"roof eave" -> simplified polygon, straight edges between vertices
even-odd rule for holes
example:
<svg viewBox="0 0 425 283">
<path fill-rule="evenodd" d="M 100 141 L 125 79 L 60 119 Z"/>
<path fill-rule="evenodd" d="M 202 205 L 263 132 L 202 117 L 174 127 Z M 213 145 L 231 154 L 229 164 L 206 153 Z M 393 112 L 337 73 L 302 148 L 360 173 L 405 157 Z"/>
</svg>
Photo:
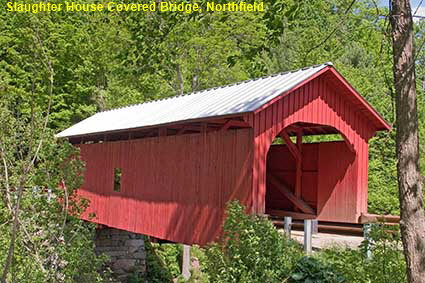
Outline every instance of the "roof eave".
<svg viewBox="0 0 425 283">
<path fill-rule="evenodd" d="M 132 132 L 135 131 L 151 129 L 164 127 L 181 124 L 200 122 L 219 119 L 236 117 L 243 116 L 250 113 L 253 113 L 253 111 L 248 111 L 246 112 L 242 112 L 240 113 L 223 115 L 206 117 L 190 119 L 170 122 L 168 123 L 158 124 L 147 126 L 128 128 L 116 130 L 105 131 L 93 132 L 84 134 L 72 135 L 68 135 L 60 136 L 60 133 L 55 135 L 55 138 L 61 139 L 78 138 L 86 137 L 90 136 L 103 135 L 118 133 Z"/>
</svg>

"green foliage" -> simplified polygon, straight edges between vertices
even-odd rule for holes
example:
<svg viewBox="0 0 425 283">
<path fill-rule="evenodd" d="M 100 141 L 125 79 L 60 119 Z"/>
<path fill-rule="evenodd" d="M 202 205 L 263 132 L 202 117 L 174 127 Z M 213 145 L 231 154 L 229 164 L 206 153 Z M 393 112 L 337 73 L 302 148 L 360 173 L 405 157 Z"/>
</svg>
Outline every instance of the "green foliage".
<svg viewBox="0 0 425 283">
<path fill-rule="evenodd" d="M 7 282 L 99 282 L 103 279 L 99 275 L 98 270 L 104 261 L 104 257 L 97 257 L 94 252 L 93 238 L 95 225 L 77 219 L 78 215 L 85 209 L 87 202 L 75 196 L 74 190 L 81 184 L 81 178 L 74 178 L 81 173 L 81 164 L 75 157 L 79 156 L 75 148 L 66 143 L 57 142 L 50 134 L 44 138 L 44 145 L 37 158 L 34 168 L 29 171 L 19 171 L 26 165 L 26 161 L 19 158 L 12 159 L 20 155 L 14 155 L 16 147 L 10 147 L 3 155 L 6 166 L 0 166 L 0 183 L 3 188 L 14 188 L 9 191 L 3 192 L 0 207 L 0 264 L 3 268 L 11 238 L 12 210 L 16 205 L 19 187 L 23 189 L 20 205 L 19 222 L 19 229 L 17 235 L 13 260 Z M 2 145 L 18 140 L 9 141 L 3 135 L 0 141 Z M 8 180 L 4 179 L 8 170 Z M 22 178 L 26 173 L 28 178 Z M 21 143 L 21 147 L 28 143 Z"/>
<path fill-rule="evenodd" d="M 302 255 L 302 251 L 298 244 L 286 238 L 274 228 L 273 224 L 269 221 L 260 217 L 251 216 L 244 213 L 244 208 L 237 202 L 233 202 L 228 205 L 227 216 L 224 226 L 224 233 L 222 241 L 218 244 L 212 244 L 206 251 L 206 271 L 208 274 L 210 282 L 279 282 L 288 275 L 295 264 Z"/>
<path fill-rule="evenodd" d="M 376 224 L 373 227 L 370 235 L 372 240 L 370 245 L 371 258 L 367 258 L 366 253 L 368 243 L 364 242 L 361 249 L 331 249 L 322 251 L 319 256 L 323 260 L 333 265 L 336 271 L 344 275 L 348 282 L 365 283 L 371 282 L 382 283 L 393 283 L 406 282 L 405 266 L 405 262 L 401 247 L 400 237 L 398 227 L 394 227 Z"/>
<path fill-rule="evenodd" d="M 289 282 L 294 283 L 300 282 L 319 283 L 339 283 L 346 282 L 345 278 L 340 274 L 334 270 L 334 267 L 326 264 L 313 257 L 302 257 L 296 265 L 295 269 L 292 273 Z"/>
<path fill-rule="evenodd" d="M 370 144 L 370 150 L 369 154 L 371 157 L 369 163 L 369 192 L 368 196 L 369 208 L 369 213 L 384 214 L 388 214 L 399 215 L 399 206 L 398 193 L 395 148 L 395 132 L 391 133 L 379 133 L 377 137 L 371 139 Z"/>
<path fill-rule="evenodd" d="M 146 261 L 147 265 L 147 272 L 146 276 L 142 278 L 138 277 L 134 277 L 132 282 L 136 283 L 139 282 L 145 282 L 146 279 L 149 282 L 184 282 L 191 283 L 189 282 L 198 283 L 207 282 L 206 274 L 201 271 L 201 268 L 192 268 L 191 273 L 191 277 L 188 281 L 182 277 L 181 272 L 182 252 L 183 246 L 180 244 L 162 244 L 152 243 L 147 240 L 146 239 L 145 244 L 147 257 Z M 203 263 L 205 258 L 204 251 L 196 246 L 191 246 L 191 259 Z"/>
<path fill-rule="evenodd" d="M 286 238 L 281 232 L 277 231 L 271 222 L 263 218 L 245 214 L 244 209 L 238 202 L 233 202 L 228 205 L 225 231 L 221 242 L 209 245 L 206 249 L 201 249 L 195 246 L 191 248 L 192 260 L 197 259 L 200 263 L 200 269 L 193 269 L 191 278 L 187 281 L 180 276 L 180 261 L 181 245 L 160 244 L 153 244 L 147 243 L 147 253 L 148 274 L 147 278 L 139 278 L 133 282 L 161 282 L 172 282 L 173 278 L 177 282 L 191 282 L 195 283 L 214 282 L 266 282 L 277 283 L 286 282 L 290 283 L 303 282 L 330 283 L 348 282 L 359 283 L 395 283 L 406 282 L 404 257 L 401 250 L 399 227 L 373 224 L 370 234 L 371 243 L 363 242 L 359 249 L 333 248 L 317 251 L 311 256 L 305 256 L 302 250 L 298 244 Z M 372 257 L 367 257 L 368 246 Z"/>
<path fill-rule="evenodd" d="M 145 241 L 146 257 L 146 271 L 147 269 L 146 277 L 146 281 L 154 283 L 159 283 L 172 282 L 173 278 L 174 278 L 172 273 L 179 269 L 177 255 L 176 247 L 172 245 L 167 245 L 163 247 L 158 244 L 154 244 L 147 240 Z M 160 257 L 165 255 L 166 258 Z"/>
<path fill-rule="evenodd" d="M 225 228 L 225 232 L 222 243 L 212 245 L 206 249 L 206 263 L 203 271 L 207 273 L 210 282 L 323 282 L 384 283 L 395 283 L 406 282 L 405 263 L 401 248 L 399 227 L 375 224 L 370 232 L 371 243 L 364 242 L 360 249 L 349 249 L 333 248 L 315 252 L 311 257 L 303 256 L 303 252 L 297 244 L 289 240 L 274 228 L 270 221 L 245 214 L 243 207 L 236 202 L 229 203 Z M 368 244 L 371 254 L 371 258 L 366 258 Z"/>
<path fill-rule="evenodd" d="M 104 261 L 104 257 L 97 257 L 94 252 L 93 238 L 94 234 L 94 225 L 77 219 L 87 206 L 87 201 L 78 197 L 74 191 L 82 185 L 83 165 L 79 158 L 79 151 L 67 142 L 54 138 L 54 131 L 48 128 L 49 110 L 36 94 L 39 91 L 47 91 L 47 101 L 53 96 L 52 89 L 53 82 L 49 65 L 52 61 L 48 54 L 44 54 L 45 67 L 38 72 L 34 71 L 34 80 L 40 76 L 40 81 L 33 81 L 28 94 L 24 89 L 13 89 L 14 82 L 0 89 L 0 215 L 0 272 L 5 275 L 6 282 L 98 282 L 102 280 L 98 271 Z M 34 45 L 32 51 L 43 52 L 44 44 Z M 3 95 L 11 89 L 11 96 Z M 42 79 L 45 75 L 50 79 Z M 10 268 L 6 270 L 7 262 Z"/>
</svg>

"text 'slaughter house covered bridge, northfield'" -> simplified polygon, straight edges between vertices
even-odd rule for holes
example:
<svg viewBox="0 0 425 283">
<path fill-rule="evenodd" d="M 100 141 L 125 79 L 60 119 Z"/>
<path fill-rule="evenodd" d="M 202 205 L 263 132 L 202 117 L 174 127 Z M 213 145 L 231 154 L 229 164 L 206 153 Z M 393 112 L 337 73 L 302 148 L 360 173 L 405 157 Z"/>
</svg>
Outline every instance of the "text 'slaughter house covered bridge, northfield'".
<svg viewBox="0 0 425 283">
<path fill-rule="evenodd" d="M 378 130 L 389 130 L 390 126 L 379 115 L 346 81 L 329 63 L 189 94 L 98 113 L 56 135 L 66 138 L 81 149 L 81 157 L 86 162 L 85 181 L 79 193 L 90 200 L 90 206 L 83 217 L 101 224 L 176 242 L 204 244 L 217 239 L 221 232 L 226 203 L 234 199 L 240 200 L 252 213 L 311 218 L 326 221 L 357 223 L 360 215 L 367 212 L 368 174 L 368 141 Z M 315 135 L 340 135 L 340 141 L 324 142 L 310 142 Z M 273 142 L 278 136 L 282 143 Z M 88 215 L 93 213 L 95 217 L 89 219 Z"/>
</svg>

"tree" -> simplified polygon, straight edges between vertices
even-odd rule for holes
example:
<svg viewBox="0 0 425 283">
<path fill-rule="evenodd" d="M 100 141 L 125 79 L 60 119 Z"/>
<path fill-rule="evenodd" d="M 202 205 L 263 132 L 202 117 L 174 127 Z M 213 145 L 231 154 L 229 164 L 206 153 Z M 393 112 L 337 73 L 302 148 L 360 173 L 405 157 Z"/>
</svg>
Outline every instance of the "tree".
<svg viewBox="0 0 425 283">
<path fill-rule="evenodd" d="M 11 29 L 4 33 L 0 40 L 8 44 L 0 53 L 0 71 L 0 261 L 0 282 L 101 282 L 98 268 L 102 263 L 102 258 L 95 255 L 93 245 L 94 225 L 83 222 L 77 217 L 87 205 L 87 201 L 77 197 L 74 190 L 81 185 L 83 164 L 78 158 L 78 150 L 68 143 L 54 138 L 54 130 L 49 128 L 52 106 L 56 91 L 56 64 L 46 31 L 39 28 L 50 21 L 46 18 L 28 17 L 29 22 L 24 21 L 26 14 L 16 14 L 15 17 L 10 16 L 10 21 L 15 23 L 22 36 L 17 38 L 10 36 Z M 4 21 L 4 15 L 0 14 L 0 22 Z"/>
<path fill-rule="evenodd" d="M 413 42 L 413 23 L 410 4 L 409 0 L 391 0 L 390 20 L 392 28 L 393 54 L 393 64 L 394 83 L 396 94 L 396 116 L 397 130 L 396 137 L 398 162 L 397 166 L 400 204 L 401 220 L 400 224 L 405 257 L 406 257 L 408 281 L 414 283 L 425 282 L 425 219 L 423 201 L 422 185 L 419 161 L 419 141 L 416 84 L 414 43 Z"/>
</svg>

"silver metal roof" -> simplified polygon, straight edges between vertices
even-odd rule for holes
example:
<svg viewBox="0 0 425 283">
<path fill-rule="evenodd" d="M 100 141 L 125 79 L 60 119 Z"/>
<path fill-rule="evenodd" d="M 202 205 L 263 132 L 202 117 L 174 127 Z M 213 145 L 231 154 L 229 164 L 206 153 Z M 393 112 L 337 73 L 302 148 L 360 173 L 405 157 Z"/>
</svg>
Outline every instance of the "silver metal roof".
<svg viewBox="0 0 425 283">
<path fill-rule="evenodd" d="M 72 126 L 56 135 L 58 137 L 65 137 L 80 136 L 90 134 L 145 127 L 204 118 L 224 116 L 249 112 L 254 111 L 274 98 L 298 85 L 313 75 L 332 63 L 323 64 L 253 80 L 246 81 L 226 86 L 214 88 L 193 93 L 130 106 L 98 113 Z"/>
</svg>

